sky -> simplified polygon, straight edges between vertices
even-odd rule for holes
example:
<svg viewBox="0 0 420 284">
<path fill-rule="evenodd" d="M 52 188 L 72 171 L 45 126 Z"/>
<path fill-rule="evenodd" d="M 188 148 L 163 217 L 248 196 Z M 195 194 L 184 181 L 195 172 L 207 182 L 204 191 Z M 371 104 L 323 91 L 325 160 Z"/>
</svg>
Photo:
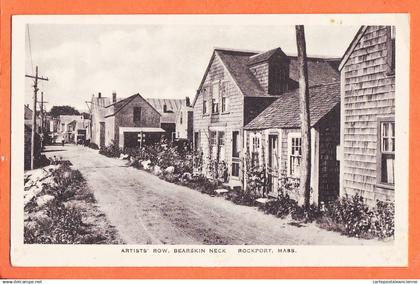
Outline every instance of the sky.
<svg viewBox="0 0 420 284">
<path fill-rule="evenodd" d="M 56 105 L 72 105 L 80 111 L 88 110 L 85 101 L 89 101 L 93 94 L 100 92 L 105 96 L 110 96 L 114 90 L 118 97 L 126 97 L 139 92 L 144 98 L 184 98 L 188 96 L 193 99 L 211 56 L 214 48 L 219 47 L 262 52 L 279 46 L 288 55 L 296 55 L 296 38 L 294 26 L 242 26 L 188 25 L 182 26 L 160 25 L 58 24 L 29 24 L 26 32 L 26 51 L 25 60 L 27 73 L 33 73 L 37 64 L 39 68 L 39 74 L 48 78 L 49 82 L 40 82 L 39 89 L 44 92 L 44 100 L 48 102 L 46 106 L 47 110 Z M 341 58 L 359 28 L 358 26 L 305 26 L 305 32 L 308 56 L 327 56 Z M 25 79 L 25 103 L 30 105 L 33 96 L 32 81 Z"/>
</svg>

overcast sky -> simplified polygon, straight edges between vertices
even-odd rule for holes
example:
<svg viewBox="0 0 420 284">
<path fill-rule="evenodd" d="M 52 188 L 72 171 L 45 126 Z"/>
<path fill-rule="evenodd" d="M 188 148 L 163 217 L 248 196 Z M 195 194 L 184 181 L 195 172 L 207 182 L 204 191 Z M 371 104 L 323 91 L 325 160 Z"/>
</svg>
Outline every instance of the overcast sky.
<svg viewBox="0 0 420 284">
<path fill-rule="evenodd" d="M 264 51 L 280 46 L 286 54 L 296 54 L 295 26 L 183 26 L 155 25 L 71 25 L 31 24 L 29 28 L 31 53 L 29 50 L 28 32 L 26 34 L 26 71 L 31 73 L 32 66 L 38 65 L 40 74 L 49 78 L 48 82 L 40 83 L 40 90 L 44 92 L 44 99 L 48 102 L 47 109 L 54 105 L 71 105 L 80 110 L 87 110 L 85 101 L 90 99 L 92 95 L 101 92 L 105 96 L 111 96 L 112 91 L 116 91 L 118 97 L 126 97 L 139 92 L 143 97 L 164 98 L 184 98 L 189 95 L 193 99 L 212 53 L 214 47 Z M 336 57 L 341 57 L 358 30 L 359 26 L 306 26 L 305 30 L 308 56 L 318 55 Z M 25 103 L 31 103 L 32 95 L 31 81 L 27 78 L 26 85 Z"/>
</svg>

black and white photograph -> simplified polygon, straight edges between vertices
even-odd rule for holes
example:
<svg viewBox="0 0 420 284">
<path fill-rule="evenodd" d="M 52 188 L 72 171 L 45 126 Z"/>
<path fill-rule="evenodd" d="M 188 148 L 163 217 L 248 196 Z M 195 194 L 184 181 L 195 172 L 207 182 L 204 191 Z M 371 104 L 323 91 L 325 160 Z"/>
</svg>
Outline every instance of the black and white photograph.
<svg viewBox="0 0 420 284">
<path fill-rule="evenodd" d="M 355 265 L 398 266 L 407 262 L 408 134 L 408 21 L 403 15 L 370 16 L 283 15 L 87 16 L 19 16 L 13 22 L 13 126 L 12 149 L 17 161 L 13 163 L 12 229 L 15 263 L 49 265 L 61 254 L 68 256 L 67 263 L 74 265 L 75 254 L 88 255 L 80 263 L 99 265 L 204 265 L 232 265 L 258 258 L 243 265 Z M 40 260 L 44 248 L 48 256 Z"/>
</svg>

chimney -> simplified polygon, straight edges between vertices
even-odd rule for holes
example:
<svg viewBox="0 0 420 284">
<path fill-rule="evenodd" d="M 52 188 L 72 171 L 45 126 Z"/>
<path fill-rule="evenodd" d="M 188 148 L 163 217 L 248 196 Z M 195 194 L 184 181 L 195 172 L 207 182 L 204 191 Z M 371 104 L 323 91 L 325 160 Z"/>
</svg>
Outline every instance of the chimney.
<svg viewBox="0 0 420 284">
<path fill-rule="evenodd" d="M 117 100 L 117 95 L 115 91 L 113 91 L 112 96 L 112 101 L 114 104 Z"/>
<path fill-rule="evenodd" d="M 188 108 L 189 107 L 191 106 L 190 99 L 188 96 L 185 98 L 185 104 Z"/>
<path fill-rule="evenodd" d="M 101 92 L 98 92 L 98 98 L 101 98 Z"/>
<path fill-rule="evenodd" d="M 167 111 L 167 105 L 165 104 L 164 103 L 163 108 L 164 113 L 168 112 Z"/>
</svg>

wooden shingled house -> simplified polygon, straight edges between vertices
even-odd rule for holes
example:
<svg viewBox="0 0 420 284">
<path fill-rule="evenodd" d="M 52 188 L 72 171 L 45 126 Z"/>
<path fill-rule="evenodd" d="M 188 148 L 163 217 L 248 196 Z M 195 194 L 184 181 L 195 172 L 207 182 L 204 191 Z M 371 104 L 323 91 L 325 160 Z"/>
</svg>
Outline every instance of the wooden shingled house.
<svg viewBox="0 0 420 284">
<path fill-rule="evenodd" d="M 395 150 L 396 146 L 395 135 L 395 31 L 393 26 L 362 26 L 357 33 L 344 55 L 339 67 L 341 74 L 341 127 L 342 131 L 341 140 L 341 195 L 353 195 L 358 194 L 362 196 L 369 202 L 373 204 L 378 200 L 390 201 L 394 199 L 395 176 L 394 172 Z"/>
<path fill-rule="evenodd" d="M 244 132 L 243 127 L 256 117 L 274 101 L 288 91 L 298 88 L 298 78 L 297 57 L 286 55 L 279 47 L 265 52 L 254 52 L 216 48 L 213 52 L 198 89 L 193 104 L 193 112 L 194 146 L 197 156 L 201 157 L 195 165 L 195 170 L 207 176 L 215 177 L 234 186 L 242 186 L 243 182 L 244 144 Z M 313 86 L 318 84 L 339 82 L 338 59 L 322 58 L 308 58 L 309 85 Z"/>
<path fill-rule="evenodd" d="M 248 159 L 246 165 L 246 172 L 252 168 L 264 169 L 267 180 L 265 188 L 259 189 L 258 194 L 263 197 L 276 196 L 284 189 L 283 193 L 296 200 L 304 197 L 299 195 L 297 186 L 288 188 L 284 186 L 285 183 L 294 184 L 299 181 L 302 150 L 301 145 L 301 128 L 299 93 L 298 89 L 285 93 L 248 124 L 244 127 L 245 133 L 245 145 L 244 150 Z M 337 159 L 337 147 L 340 141 L 340 83 L 333 83 L 310 87 L 309 92 L 311 136 L 311 176 L 312 202 L 318 204 L 322 201 L 331 201 L 339 196 L 339 163 Z M 246 179 L 244 185 L 250 181 Z"/>
</svg>

